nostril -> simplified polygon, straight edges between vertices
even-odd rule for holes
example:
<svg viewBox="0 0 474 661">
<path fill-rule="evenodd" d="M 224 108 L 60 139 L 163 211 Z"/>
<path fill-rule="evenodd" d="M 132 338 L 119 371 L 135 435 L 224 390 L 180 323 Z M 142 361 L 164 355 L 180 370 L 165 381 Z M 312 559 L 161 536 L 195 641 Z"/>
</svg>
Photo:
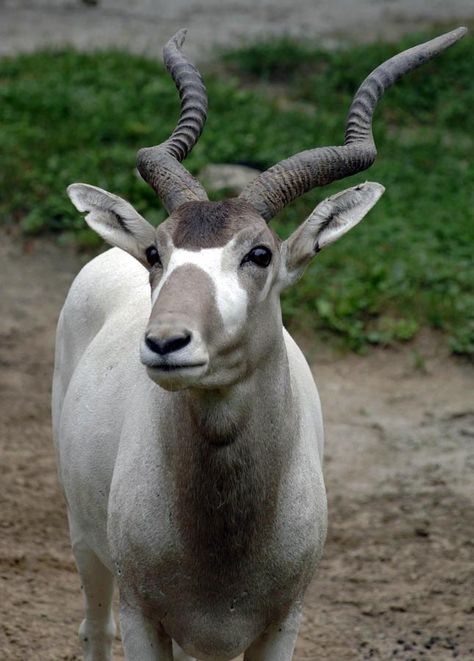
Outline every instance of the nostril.
<svg viewBox="0 0 474 661">
<path fill-rule="evenodd" d="M 165 355 L 177 351 L 182 348 L 183 348 L 189 344 L 191 340 L 191 333 L 187 332 L 180 333 L 165 339 L 154 337 L 147 335 L 145 338 L 145 344 L 150 350 L 161 355 Z"/>
<path fill-rule="evenodd" d="M 162 346 L 163 353 L 170 353 L 178 350 L 185 347 L 190 343 L 191 337 L 191 333 L 184 333 L 180 335 L 173 336 L 163 341 Z"/>
</svg>

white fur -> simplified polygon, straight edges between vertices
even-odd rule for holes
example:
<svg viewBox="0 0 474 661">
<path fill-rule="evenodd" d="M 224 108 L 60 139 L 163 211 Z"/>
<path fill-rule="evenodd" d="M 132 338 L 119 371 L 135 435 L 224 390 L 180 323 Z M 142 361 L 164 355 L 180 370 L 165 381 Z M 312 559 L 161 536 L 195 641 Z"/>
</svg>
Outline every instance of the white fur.
<svg viewBox="0 0 474 661">
<path fill-rule="evenodd" d="M 240 284 L 236 268 L 225 264 L 225 258 L 231 247 L 232 241 L 224 247 L 202 249 L 198 251 L 192 251 L 174 248 L 164 273 L 158 285 L 154 290 L 152 296 L 152 305 L 156 302 L 161 290 L 168 279 L 176 268 L 186 265 L 193 265 L 203 270 L 211 279 L 214 285 L 216 298 L 216 304 L 226 330 L 230 335 L 245 322 L 247 311 L 248 298 L 247 293 Z"/>
<path fill-rule="evenodd" d="M 166 436 L 156 434 L 158 421 L 162 430 L 168 429 L 174 393 L 168 393 L 151 382 L 139 358 L 139 345 L 151 311 L 147 272 L 132 257 L 115 248 L 94 259 L 76 278 L 63 309 L 58 328 L 53 395 L 53 427 L 57 447 L 60 478 L 67 498 L 74 550 L 81 562 L 79 568 L 88 589 L 86 619 L 80 630 L 86 661 L 110 660 L 110 638 L 114 628 L 111 618 L 111 584 L 122 570 L 111 557 L 110 533 L 127 540 L 130 536 L 145 535 L 150 565 L 179 558 L 181 542 L 174 521 L 173 491 L 168 482 L 172 477 L 161 448 Z M 305 546 L 307 534 L 312 539 L 314 563 L 322 552 L 326 526 L 326 500 L 321 466 L 323 437 L 321 412 L 317 390 L 304 357 L 289 335 L 283 331 L 295 410 L 300 410 L 300 421 L 291 434 L 292 449 L 282 477 L 272 541 L 265 545 L 264 557 L 251 559 L 250 576 L 257 570 L 252 563 L 267 563 L 292 584 L 295 559 Z M 189 595 L 179 587 L 179 603 L 172 608 L 183 611 L 192 630 L 196 628 L 210 639 L 241 641 L 236 653 L 199 655 L 209 661 L 228 661 L 249 646 L 247 659 L 290 661 L 298 627 L 299 595 L 288 618 L 276 621 L 262 639 L 262 625 L 243 613 L 218 610 L 203 611 L 189 602 Z M 121 629 L 126 658 L 132 661 L 172 661 L 164 633 L 149 624 L 139 610 L 121 612 Z M 251 406 L 256 407 L 258 418 L 270 407 L 268 415 L 276 420 L 283 408 L 268 400 L 269 391 L 279 389 L 273 366 L 267 365 L 259 381 L 247 383 Z M 242 587 L 241 591 L 254 601 L 253 612 L 262 614 L 269 609 L 260 602 L 265 599 L 261 582 Z M 235 587 L 224 583 L 215 587 L 222 591 L 225 603 L 233 604 Z M 214 275 L 221 265 L 222 248 L 204 266 Z M 169 594 L 175 582 L 189 580 L 176 569 L 163 591 Z M 275 458 L 269 453 L 261 470 L 273 472 Z M 202 254 L 183 251 L 185 256 L 202 265 Z M 191 646 L 182 642 L 191 659 L 196 658 Z M 181 641 L 179 633 L 172 626 L 167 633 Z M 227 392 L 226 402 L 242 396 Z M 132 517 L 123 527 L 117 517 Z M 268 570 L 269 581 L 273 581 L 273 569 Z M 256 439 L 260 439 L 262 430 L 258 425 Z M 220 287 L 219 296 L 225 296 L 225 289 Z M 143 558 L 136 566 L 141 571 Z"/>
</svg>

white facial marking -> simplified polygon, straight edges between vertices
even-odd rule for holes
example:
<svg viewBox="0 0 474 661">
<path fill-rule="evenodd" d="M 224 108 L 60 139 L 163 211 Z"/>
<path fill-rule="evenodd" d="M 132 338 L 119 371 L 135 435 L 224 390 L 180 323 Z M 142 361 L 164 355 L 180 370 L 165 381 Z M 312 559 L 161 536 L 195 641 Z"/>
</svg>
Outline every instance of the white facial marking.
<svg viewBox="0 0 474 661">
<path fill-rule="evenodd" d="M 262 302 L 267 298 L 268 294 L 273 282 L 271 277 L 271 270 L 269 267 L 266 271 L 266 281 L 264 287 L 261 292 L 259 298 L 259 302 Z"/>
<path fill-rule="evenodd" d="M 173 249 L 170 259 L 159 283 L 152 295 L 152 306 L 155 303 L 163 286 L 175 269 L 184 265 L 194 265 L 200 268 L 212 279 L 216 294 L 216 304 L 227 332 L 231 334 L 243 324 L 246 318 L 248 298 L 247 293 L 241 286 L 235 267 L 225 265 L 225 250 L 232 245 L 233 240 L 223 247 L 202 249 L 198 251 L 191 251 L 183 249 Z"/>
</svg>

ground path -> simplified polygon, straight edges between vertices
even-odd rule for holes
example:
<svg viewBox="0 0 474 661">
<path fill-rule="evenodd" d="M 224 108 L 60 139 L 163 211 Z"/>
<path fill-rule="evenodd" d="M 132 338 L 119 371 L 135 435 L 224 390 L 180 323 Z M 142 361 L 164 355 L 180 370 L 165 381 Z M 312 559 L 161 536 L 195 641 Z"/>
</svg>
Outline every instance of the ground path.
<svg viewBox="0 0 474 661">
<path fill-rule="evenodd" d="M 194 57 L 206 57 L 214 45 L 225 46 L 264 35 L 277 34 L 289 34 L 309 37 L 321 44 L 328 44 L 384 38 L 395 38 L 404 33 L 429 27 L 436 23 L 443 23 L 447 27 L 454 27 L 474 18 L 474 1 L 470 0 L 302 0 L 293 3 L 286 0 L 125 0 L 98 0 L 98 5 L 88 5 L 80 0 L 0 0 L 0 55 L 52 45 L 70 44 L 86 49 L 114 46 L 125 47 L 135 52 L 159 55 L 163 44 L 178 28 L 187 27 L 191 30 L 186 50 Z"/>
</svg>

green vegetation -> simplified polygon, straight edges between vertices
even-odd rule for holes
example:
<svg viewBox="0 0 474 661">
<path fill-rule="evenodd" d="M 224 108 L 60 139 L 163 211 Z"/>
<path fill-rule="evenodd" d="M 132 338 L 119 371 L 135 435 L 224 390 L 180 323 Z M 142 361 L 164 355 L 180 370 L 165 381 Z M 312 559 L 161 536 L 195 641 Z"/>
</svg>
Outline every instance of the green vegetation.
<svg viewBox="0 0 474 661">
<path fill-rule="evenodd" d="M 454 353 L 474 354 L 474 300 L 473 247 L 474 167 L 472 156 L 474 133 L 474 40 L 469 36 L 437 59 L 406 77 L 387 93 L 376 112 L 374 127 L 380 157 L 369 172 L 312 192 L 291 205 L 272 223 L 281 236 L 286 236 L 324 196 L 368 178 L 385 184 L 387 192 L 364 223 L 316 258 L 303 279 L 282 298 L 286 320 L 293 326 L 307 326 L 340 339 L 343 345 L 358 350 L 370 343 L 387 344 L 412 338 L 423 325 L 444 331 Z M 73 181 L 86 181 L 122 195 L 154 223 L 166 217 L 153 192 L 134 175 L 136 149 L 167 138 L 177 119 L 178 101 L 172 82 L 158 63 L 119 52 L 88 54 L 65 51 L 34 54 L 0 60 L 0 149 L 3 157 L 0 172 L 0 218 L 28 233 L 51 231 L 93 248 L 100 244 L 65 196 L 65 187 Z M 342 143 L 345 116 L 355 90 L 369 72 L 384 59 L 430 35 L 416 35 L 395 45 L 380 44 L 354 47 L 346 51 L 328 52 L 286 40 L 262 43 L 222 55 L 227 70 L 206 77 L 210 100 L 210 115 L 204 134 L 186 164 L 195 175 L 207 162 L 256 162 L 263 168 L 309 146 Z"/>
</svg>

